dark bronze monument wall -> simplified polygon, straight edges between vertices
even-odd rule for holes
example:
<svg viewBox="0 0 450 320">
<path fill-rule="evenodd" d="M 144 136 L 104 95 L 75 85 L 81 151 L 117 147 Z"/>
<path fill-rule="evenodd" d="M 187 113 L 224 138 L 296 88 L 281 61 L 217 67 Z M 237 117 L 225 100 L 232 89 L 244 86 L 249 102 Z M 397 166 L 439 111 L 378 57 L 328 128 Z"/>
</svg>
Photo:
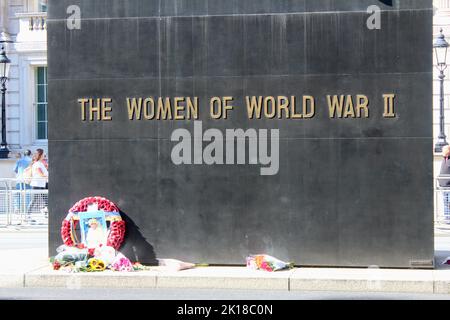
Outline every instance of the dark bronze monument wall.
<svg viewBox="0 0 450 320">
<path fill-rule="evenodd" d="M 267 253 L 300 265 L 409 267 L 418 262 L 431 263 L 433 255 L 432 110 L 432 0 L 392 1 L 392 6 L 376 0 L 112 0 L 49 0 L 48 38 L 50 198 L 50 255 L 61 242 L 59 227 L 69 208 L 82 197 L 98 195 L 107 197 L 120 207 L 127 221 L 128 235 L 123 251 L 134 260 L 151 262 L 160 257 L 215 264 L 243 264 L 248 254 Z M 200 98 L 200 119 L 204 128 L 280 129 L 280 167 L 277 176 L 260 176 L 260 165 L 174 165 L 169 157 L 176 142 L 169 141 L 173 130 L 181 127 L 193 131 L 194 121 L 149 120 L 129 121 L 126 97 L 195 97 Z M 296 96 L 300 102 L 303 94 L 316 98 L 316 116 L 311 119 L 247 119 L 244 97 L 253 96 Z M 329 119 L 326 95 L 365 95 L 370 99 L 370 118 Z M 81 121 L 79 98 L 112 98 L 112 121 Z M 209 98 L 233 95 L 235 107 L 227 119 L 212 120 L 209 115 Z M 373 3 L 381 8 L 381 30 L 369 30 L 365 24 L 370 15 L 365 11 Z M 74 3 L 82 10 L 80 29 L 68 30 L 66 9 Z M 395 93 L 395 118 L 384 118 L 382 94 Z"/>
</svg>

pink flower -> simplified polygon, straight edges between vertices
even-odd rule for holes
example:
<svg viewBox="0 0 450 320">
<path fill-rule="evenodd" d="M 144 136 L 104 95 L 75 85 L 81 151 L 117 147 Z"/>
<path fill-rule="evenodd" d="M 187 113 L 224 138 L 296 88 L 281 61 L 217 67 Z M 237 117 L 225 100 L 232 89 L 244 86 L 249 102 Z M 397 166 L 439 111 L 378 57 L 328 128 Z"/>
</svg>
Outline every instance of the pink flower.
<svg viewBox="0 0 450 320">
<path fill-rule="evenodd" d="M 265 261 L 263 261 L 261 265 L 261 269 L 263 269 L 263 270 L 271 272 L 272 270 L 272 269 L 269 264 Z"/>
<path fill-rule="evenodd" d="M 133 271 L 133 267 L 131 261 L 127 258 L 121 254 L 119 254 L 114 261 L 111 267 L 112 270 L 117 271 L 124 271 L 128 272 Z"/>
</svg>

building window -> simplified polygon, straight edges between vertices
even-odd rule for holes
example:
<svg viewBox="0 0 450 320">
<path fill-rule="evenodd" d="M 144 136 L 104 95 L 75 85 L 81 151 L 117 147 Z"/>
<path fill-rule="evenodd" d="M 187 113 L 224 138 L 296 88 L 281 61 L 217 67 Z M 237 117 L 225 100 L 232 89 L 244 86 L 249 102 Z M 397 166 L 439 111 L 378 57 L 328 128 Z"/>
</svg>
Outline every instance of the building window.
<svg viewBox="0 0 450 320">
<path fill-rule="evenodd" d="M 48 140 L 48 130 L 47 101 L 47 67 L 37 67 L 36 70 L 36 122 L 37 136 L 36 136 L 38 140 Z"/>
<path fill-rule="evenodd" d="M 48 0 L 26 0 L 25 6 L 27 12 L 47 12 L 47 6 Z"/>
<path fill-rule="evenodd" d="M 47 0 L 43 1 L 45 0 L 40 0 L 39 3 L 39 12 L 47 12 Z"/>
</svg>

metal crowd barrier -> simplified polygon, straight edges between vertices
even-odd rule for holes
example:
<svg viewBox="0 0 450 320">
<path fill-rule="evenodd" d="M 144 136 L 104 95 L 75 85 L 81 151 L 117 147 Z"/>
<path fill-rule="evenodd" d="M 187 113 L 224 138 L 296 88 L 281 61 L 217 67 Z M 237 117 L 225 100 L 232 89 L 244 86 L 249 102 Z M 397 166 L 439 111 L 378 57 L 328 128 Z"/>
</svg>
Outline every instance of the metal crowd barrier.
<svg viewBox="0 0 450 320">
<path fill-rule="evenodd" d="M 0 226 L 23 225 L 48 225 L 48 190 L 35 190 L 30 187 L 30 185 L 17 179 L 0 179 Z"/>
<path fill-rule="evenodd" d="M 443 185 L 450 181 L 450 175 L 439 175 L 435 180 L 435 195 L 434 199 L 435 203 L 434 205 L 435 219 L 435 224 L 440 225 L 444 224 L 450 226 L 450 186 L 440 186 L 440 181 Z"/>
<path fill-rule="evenodd" d="M 48 190 L 35 190 L 23 182 L 16 179 L 0 179 L 0 226 L 19 225 L 48 225 Z M 439 181 L 446 180 L 450 180 L 450 175 L 440 175 L 435 179 L 434 206 L 435 224 L 440 225 L 444 224 L 450 226 L 450 186 L 441 187 Z"/>
</svg>

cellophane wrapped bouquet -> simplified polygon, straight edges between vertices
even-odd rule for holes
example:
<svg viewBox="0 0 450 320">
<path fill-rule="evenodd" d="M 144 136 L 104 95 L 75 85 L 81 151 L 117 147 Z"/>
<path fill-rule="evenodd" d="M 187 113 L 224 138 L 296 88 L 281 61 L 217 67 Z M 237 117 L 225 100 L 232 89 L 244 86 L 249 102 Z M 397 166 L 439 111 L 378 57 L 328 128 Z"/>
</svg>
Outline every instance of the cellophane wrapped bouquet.
<svg viewBox="0 0 450 320">
<path fill-rule="evenodd" d="M 294 267 L 294 264 L 289 262 L 285 262 L 278 259 L 269 255 L 263 254 L 259 254 L 255 255 L 247 256 L 246 263 L 247 267 L 253 270 L 261 270 L 269 272 L 273 272 L 281 270 L 290 269 Z"/>
</svg>

